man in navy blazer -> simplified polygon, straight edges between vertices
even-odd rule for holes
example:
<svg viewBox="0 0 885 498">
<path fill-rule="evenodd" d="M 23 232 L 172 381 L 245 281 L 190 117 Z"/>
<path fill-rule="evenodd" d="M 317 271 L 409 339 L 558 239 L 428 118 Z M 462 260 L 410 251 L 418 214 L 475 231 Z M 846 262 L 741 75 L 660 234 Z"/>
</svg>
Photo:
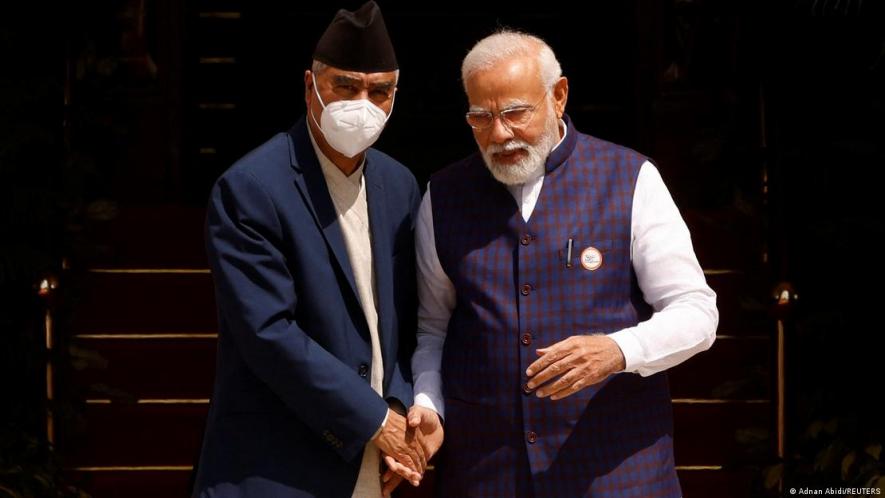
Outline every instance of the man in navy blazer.
<svg viewBox="0 0 885 498">
<path fill-rule="evenodd" d="M 400 163 L 371 147 L 392 111 L 398 73 L 395 56 L 378 7 L 371 1 L 355 12 L 340 10 L 316 46 L 312 69 L 305 72 L 306 114 L 286 133 L 280 133 L 242 158 L 219 178 L 211 193 L 206 223 L 207 251 L 216 289 L 219 331 L 216 380 L 193 495 L 200 497 L 375 497 L 388 494 L 403 476 L 417 486 L 426 464 L 425 454 L 437 450 L 442 434 L 424 435 L 416 422 L 409 427 L 406 410 L 412 403 L 410 359 L 414 337 L 416 308 L 413 230 L 420 194 L 414 176 Z M 381 479 L 381 459 L 399 475 L 389 472 Z"/>
</svg>

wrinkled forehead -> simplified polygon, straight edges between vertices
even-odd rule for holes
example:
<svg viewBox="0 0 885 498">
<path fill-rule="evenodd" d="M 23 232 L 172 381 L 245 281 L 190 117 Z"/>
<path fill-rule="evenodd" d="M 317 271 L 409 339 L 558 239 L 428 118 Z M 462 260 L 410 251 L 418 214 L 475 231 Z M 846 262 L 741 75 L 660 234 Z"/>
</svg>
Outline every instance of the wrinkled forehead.
<svg viewBox="0 0 885 498">
<path fill-rule="evenodd" d="M 328 67 L 315 76 L 319 79 L 333 83 L 331 84 L 353 85 L 370 87 L 385 86 L 395 86 L 397 83 L 398 71 L 365 73 L 363 72 L 345 70 L 333 67 Z"/>
<path fill-rule="evenodd" d="M 471 107 L 477 106 L 486 107 L 493 104 L 497 107 L 534 103 L 545 92 L 536 58 L 523 56 L 501 60 L 488 68 L 479 70 L 470 75 L 465 82 L 465 86 L 469 103 Z"/>
</svg>

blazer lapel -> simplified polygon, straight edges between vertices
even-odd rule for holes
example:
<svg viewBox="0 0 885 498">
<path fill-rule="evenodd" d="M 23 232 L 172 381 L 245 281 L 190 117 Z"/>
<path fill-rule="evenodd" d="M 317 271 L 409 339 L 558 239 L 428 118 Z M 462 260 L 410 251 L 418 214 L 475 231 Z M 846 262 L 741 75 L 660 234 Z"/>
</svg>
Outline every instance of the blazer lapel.
<svg viewBox="0 0 885 498">
<path fill-rule="evenodd" d="M 299 174 L 295 174 L 295 183 L 305 202 L 322 232 L 326 242 L 332 252 L 354 295 L 359 302 L 359 295 L 356 288 L 355 280 L 342 233 L 326 182 L 308 134 L 306 121 L 302 117 L 289 132 L 290 158 L 293 167 Z"/>
<path fill-rule="evenodd" d="M 372 154 L 368 153 L 364 172 L 367 191 L 367 204 L 370 223 L 373 260 L 373 264 L 375 272 L 376 296 L 378 307 L 379 332 L 383 353 L 385 367 L 397 359 L 391 357 L 390 347 L 393 345 L 389 317 L 393 316 L 393 272 L 390 242 L 391 238 L 390 229 L 390 223 L 387 217 L 387 206 L 383 182 L 378 170 L 379 164 L 372 164 Z"/>
</svg>

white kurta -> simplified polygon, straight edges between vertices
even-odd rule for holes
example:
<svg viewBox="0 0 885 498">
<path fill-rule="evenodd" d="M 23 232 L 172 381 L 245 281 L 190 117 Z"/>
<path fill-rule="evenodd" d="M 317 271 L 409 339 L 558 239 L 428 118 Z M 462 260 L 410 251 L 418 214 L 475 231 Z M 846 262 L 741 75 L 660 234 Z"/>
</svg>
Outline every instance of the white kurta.
<svg viewBox="0 0 885 498">
<path fill-rule="evenodd" d="M 369 379 L 372 389 L 382 395 L 384 371 L 378 324 L 377 302 L 375 292 L 375 280 L 370 228 L 363 168 L 364 162 L 350 176 L 346 175 L 319 150 L 311 134 L 311 139 L 331 196 L 342 232 L 360 301 L 368 326 L 371 339 L 372 359 Z M 357 498 L 381 498 L 380 465 L 380 451 L 370 440 L 365 449 L 356 485 L 352 497 Z"/>
</svg>

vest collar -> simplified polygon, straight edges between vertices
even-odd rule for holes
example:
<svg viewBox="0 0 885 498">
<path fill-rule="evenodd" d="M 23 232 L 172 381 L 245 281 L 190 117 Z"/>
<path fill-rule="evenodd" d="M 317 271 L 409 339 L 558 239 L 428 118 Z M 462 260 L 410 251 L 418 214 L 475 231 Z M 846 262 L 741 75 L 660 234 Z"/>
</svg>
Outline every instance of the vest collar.
<svg viewBox="0 0 885 498">
<path fill-rule="evenodd" d="M 567 160 L 571 155 L 576 145 L 577 139 L 577 133 L 571 119 L 567 114 L 563 114 L 562 118 L 566 125 L 567 131 L 565 138 L 549 155 L 545 164 L 545 174 L 549 174 Z"/>
</svg>

